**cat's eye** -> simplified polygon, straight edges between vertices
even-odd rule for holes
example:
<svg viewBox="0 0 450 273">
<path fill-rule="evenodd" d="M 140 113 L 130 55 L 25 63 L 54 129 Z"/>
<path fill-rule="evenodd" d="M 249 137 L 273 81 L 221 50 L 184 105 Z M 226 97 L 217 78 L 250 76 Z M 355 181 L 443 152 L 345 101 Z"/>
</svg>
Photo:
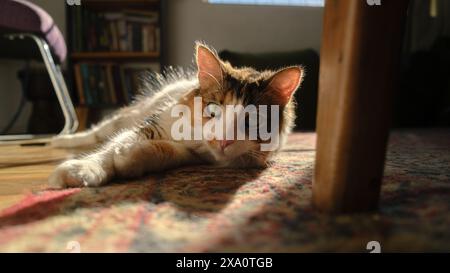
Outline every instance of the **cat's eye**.
<svg viewBox="0 0 450 273">
<path fill-rule="evenodd" d="M 205 115 L 213 118 L 218 117 L 221 115 L 222 110 L 220 106 L 218 104 L 214 103 L 210 102 L 212 103 L 208 103 L 204 111 Z"/>
</svg>

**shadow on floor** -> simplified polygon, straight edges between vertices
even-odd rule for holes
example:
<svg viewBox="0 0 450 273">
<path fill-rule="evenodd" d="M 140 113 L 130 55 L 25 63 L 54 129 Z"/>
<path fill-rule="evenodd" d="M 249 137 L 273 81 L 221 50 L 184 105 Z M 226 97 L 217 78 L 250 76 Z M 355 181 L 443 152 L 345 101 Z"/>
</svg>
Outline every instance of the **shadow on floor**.
<svg viewBox="0 0 450 273">
<path fill-rule="evenodd" d="M 219 212 L 233 197 L 236 191 L 243 185 L 258 178 L 262 170 L 258 169 L 243 170 L 229 169 L 218 169 L 207 166 L 195 166 L 182 168 L 159 174 L 153 174 L 137 180 L 117 180 L 106 186 L 95 188 L 76 188 L 61 190 L 46 190 L 29 195 L 16 205 L 1 212 L 0 217 L 0 227 L 30 223 L 61 214 L 70 214 L 78 209 L 89 208 L 95 209 L 108 208 L 112 206 L 142 202 L 157 205 L 164 202 L 172 203 L 178 208 L 189 213 L 202 212 Z"/>
</svg>

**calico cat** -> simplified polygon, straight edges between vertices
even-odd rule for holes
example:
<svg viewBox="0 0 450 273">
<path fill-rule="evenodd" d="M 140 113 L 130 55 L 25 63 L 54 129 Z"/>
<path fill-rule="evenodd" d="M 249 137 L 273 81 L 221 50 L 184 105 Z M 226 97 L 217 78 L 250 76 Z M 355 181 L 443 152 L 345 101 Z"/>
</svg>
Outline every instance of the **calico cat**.
<svg viewBox="0 0 450 273">
<path fill-rule="evenodd" d="M 294 122 L 294 102 L 293 95 L 302 82 L 303 70 L 302 66 L 292 66 L 276 71 L 265 71 L 259 72 L 251 68 L 235 68 L 229 63 L 221 60 L 214 50 L 203 44 L 197 42 L 195 55 L 197 68 L 195 72 L 173 72 L 164 77 L 159 74 L 145 86 L 146 94 L 139 97 L 131 105 L 120 110 L 115 114 L 87 131 L 74 134 L 56 137 L 52 141 L 53 147 L 75 147 L 104 142 L 99 148 L 78 158 L 68 160 L 57 166 L 49 178 L 50 186 L 58 188 L 64 187 L 101 186 L 116 177 L 128 178 L 137 177 L 150 172 L 158 172 L 186 165 L 201 164 L 209 164 L 222 167 L 241 168 L 263 168 L 268 166 L 270 157 L 281 147 Z M 194 124 L 204 125 L 209 121 L 216 121 L 219 117 L 215 115 L 230 105 L 238 106 L 265 105 L 279 108 L 276 131 L 280 140 L 274 150 L 261 150 L 262 145 L 270 141 L 259 136 L 255 139 L 220 138 L 215 136 L 199 139 L 175 139 L 173 126 L 179 117 L 172 115 L 175 107 L 183 106 L 195 113 L 194 104 L 199 97 L 204 115 L 189 117 L 188 122 L 194 129 Z M 224 132 L 229 128 L 237 130 L 237 123 L 220 118 L 223 122 Z M 260 127 L 260 122 L 270 118 L 270 114 L 264 116 L 258 111 L 259 121 L 252 124 Z M 245 134 L 249 134 L 248 112 L 245 117 Z"/>
</svg>

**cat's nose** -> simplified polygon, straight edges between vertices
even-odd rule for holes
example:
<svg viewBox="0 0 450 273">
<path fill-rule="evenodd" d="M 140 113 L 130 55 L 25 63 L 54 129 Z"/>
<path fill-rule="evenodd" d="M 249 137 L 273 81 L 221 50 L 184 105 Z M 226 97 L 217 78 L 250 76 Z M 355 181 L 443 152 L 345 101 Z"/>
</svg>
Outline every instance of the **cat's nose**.
<svg viewBox="0 0 450 273">
<path fill-rule="evenodd" d="M 221 140 L 220 142 L 220 146 L 223 152 L 225 149 L 225 148 L 229 146 L 235 142 L 234 140 Z"/>
</svg>

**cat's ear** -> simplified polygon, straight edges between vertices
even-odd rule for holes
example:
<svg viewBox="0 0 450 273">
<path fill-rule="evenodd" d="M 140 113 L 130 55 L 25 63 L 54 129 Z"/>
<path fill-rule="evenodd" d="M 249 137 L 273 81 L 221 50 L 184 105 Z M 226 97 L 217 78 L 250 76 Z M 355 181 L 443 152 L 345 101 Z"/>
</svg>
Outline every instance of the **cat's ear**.
<svg viewBox="0 0 450 273">
<path fill-rule="evenodd" d="M 265 93 L 270 97 L 272 103 L 278 104 L 282 106 L 286 105 L 290 100 L 295 91 L 299 88 L 303 78 L 304 72 L 303 68 L 299 66 L 291 66 L 278 71 L 271 77 L 268 84 L 265 89 Z"/>
<path fill-rule="evenodd" d="M 211 88 L 215 86 L 221 86 L 223 82 L 223 72 L 220 61 L 216 55 L 209 49 L 201 44 L 197 44 L 196 49 L 196 60 L 198 71 L 198 78 L 201 89 L 206 89 Z"/>
</svg>

